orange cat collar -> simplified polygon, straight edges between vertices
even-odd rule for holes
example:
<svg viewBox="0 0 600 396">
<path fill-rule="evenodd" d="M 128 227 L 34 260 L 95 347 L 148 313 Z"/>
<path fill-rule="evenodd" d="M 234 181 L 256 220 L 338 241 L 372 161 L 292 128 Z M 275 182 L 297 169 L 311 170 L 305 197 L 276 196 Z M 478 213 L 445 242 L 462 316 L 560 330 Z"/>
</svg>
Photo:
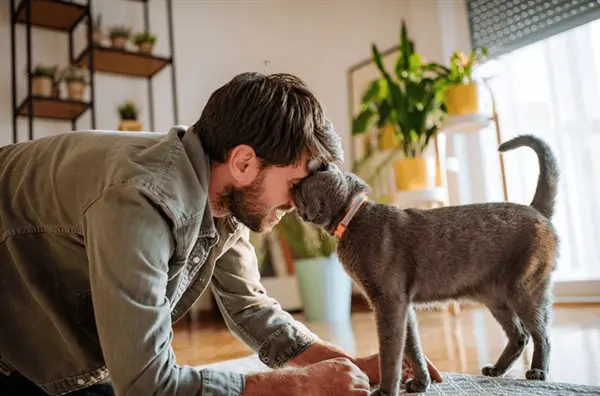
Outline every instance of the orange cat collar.
<svg viewBox="0 0 600 396">
<path fill-rule="evenodd" d="M 336 228 L 334 235 L 339 239 L 341 239 L 349 223 L 356 214 L 360 208 L 368 199 L 366 193 L 361 193 L 354 198 L 351 205 L 346 214 Z"/>
</svg>

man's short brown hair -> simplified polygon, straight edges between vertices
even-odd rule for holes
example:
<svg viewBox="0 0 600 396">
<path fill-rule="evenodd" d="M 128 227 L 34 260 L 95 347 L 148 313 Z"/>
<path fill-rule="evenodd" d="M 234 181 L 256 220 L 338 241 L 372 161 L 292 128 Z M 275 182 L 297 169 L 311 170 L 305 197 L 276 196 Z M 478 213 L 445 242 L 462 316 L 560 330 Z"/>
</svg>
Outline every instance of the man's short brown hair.
<svg viewBox="0 0 600 396">
<path fill-rule="evenodd" d="M 288 166 L 299 162 L 303 153 L 311 160 L 315 160 L 338 163 L 344 161 L 340 138 L 327 118 L 323 107 L 304 82 L 294 75 L 282 73 L 266 75 L 256 72 L 246 72 L 238 75 L 214 92 L 209 99 L 199 119 L 192 128 L 198 135 L 204 148 L 212 160 L 220 163 L 225 162 L 231 149 L 242 144 L 252 146 L 263 165 Z"/>
</svg>

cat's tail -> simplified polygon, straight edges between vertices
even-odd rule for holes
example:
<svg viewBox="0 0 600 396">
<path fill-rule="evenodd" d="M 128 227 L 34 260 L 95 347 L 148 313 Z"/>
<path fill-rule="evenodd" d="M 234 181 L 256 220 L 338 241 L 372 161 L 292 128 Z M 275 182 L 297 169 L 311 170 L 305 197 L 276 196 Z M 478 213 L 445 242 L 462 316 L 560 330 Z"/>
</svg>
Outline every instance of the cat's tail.
<svg viewBox="0 0 600 396">
<path fill-rule="evenodd" d="M 539 165 L 539 176 L 536 190 L 531 205 L 549 219 L 553 216 L 556 201 L 559 172 L 555 156 L 548 144 L 536 136 L 530 135 L 521 135 L 503 143 L 499 147 L 499 151 L 504 152 L 512 150 L 523 146 L 527 146 L 534 150 L 538 157 Z"/>
</svg>

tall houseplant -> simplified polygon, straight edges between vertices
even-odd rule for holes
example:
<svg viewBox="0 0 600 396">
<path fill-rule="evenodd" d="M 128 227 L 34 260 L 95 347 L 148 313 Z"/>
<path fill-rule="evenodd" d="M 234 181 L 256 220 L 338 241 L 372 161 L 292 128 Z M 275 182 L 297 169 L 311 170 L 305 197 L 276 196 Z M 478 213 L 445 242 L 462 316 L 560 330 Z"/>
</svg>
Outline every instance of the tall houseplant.
<svg viewBox="0 0 600 396">
<path fill-rule="evenodd" d="M 352 281 L 339 262 L 336 251 L 337 243 L 336 239 L 320 228 L 314 227 L 304 222 L 296 213 L 292 212 L 284 217 L 276 227 L 276 231 L 283 236 L 289 245 L 295 260 L 295 270 L 301 298 L 305 313 L 310 321 L 317 321 L 336 322 L 349 320 L 351 309 Z"/>
<path fill-rule="evenodd" d="M 387 159 L 380 165 L 378 169 L 393 163 L 396 176 L 396 186 L 398 190 L 412 190 L 426 187 L 431 176 L 435 171 L 435 164 L 423 155 L 444 119 L 446 112 L 444 101 L 445 77 L 449 71 L 445 66 L 432 62 L 425 62 L 420 54 L 415 49 L 413 41 L 409 39 L 404 20 L 401 29 L 398 55 L 393 72 L 389 72 L 384 66 L 381 53 L 375 44 L 372 44 L 372 60 L 381 74 L 379 78 L 371 82 L 362 99 L 361 111 L 353 121 L 353 135 L 357 135 L 370 131 L 374 128 L 388 132 L 387 141 L 391 130 L 398 144 L 388 144 L 392 150 Z"/>
<path fill-rule="evenodd" d="M 445 93 L 445 100 L 447 107 L 447 111 L 449 115 L 459 115 L 472 113 L 476 113 L 479 108 L 478 85 L 474 80 L 473 75 L 473 70 L 488 59 L 488 51 L 486 47 L 473 49 L 466 56 L 464 53 L 457 51 L 453 53 L 450 59 L 450 67 L 445 79 L 447 86 Z"/>
</svg>

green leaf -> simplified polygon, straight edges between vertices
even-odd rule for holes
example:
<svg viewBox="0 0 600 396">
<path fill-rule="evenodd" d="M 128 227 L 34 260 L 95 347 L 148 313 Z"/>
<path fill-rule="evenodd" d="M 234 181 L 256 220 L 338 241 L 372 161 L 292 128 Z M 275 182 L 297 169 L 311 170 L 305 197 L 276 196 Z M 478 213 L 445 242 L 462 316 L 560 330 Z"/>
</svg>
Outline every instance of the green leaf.
<svg viewBox="0 0 600 396">
<path fill-rule="evenodd" d="M 379 115 L 379 119 L 377 125 L 380 129 L 381 128 L 387 124 L 389 120 L 388 120 L 392 112 L 392 108 L 389 103 L 388 101 L 384 101 L 382 102 L 381 102 L 378 108 Z"/>
<path fill-rule="evenodd" d="M 352 135 L 355 136 L 359 135 L 368 131 L 373 127 L 374 122 L 375 110 L 371 107 L 365 107 L 353 121 L 352 128 Z"/>
<path fill-rule="evenodd" d="M 422 63 L 422 59 L 420 54 L 416 53 L 412 53 L 409 58 L 409 70 L 416 70 L 420 69 Z"/>
<path fill-rule="evenodd" d="M 372 101 L 376 99 L 380 98 L 382 89 L 382 81 L 385 82 L 382 80 L 378 79 L 373 81 L 372 81 L 368 88 L 363 96 L 362 101 L 364 103 Z"/>
</svg>

